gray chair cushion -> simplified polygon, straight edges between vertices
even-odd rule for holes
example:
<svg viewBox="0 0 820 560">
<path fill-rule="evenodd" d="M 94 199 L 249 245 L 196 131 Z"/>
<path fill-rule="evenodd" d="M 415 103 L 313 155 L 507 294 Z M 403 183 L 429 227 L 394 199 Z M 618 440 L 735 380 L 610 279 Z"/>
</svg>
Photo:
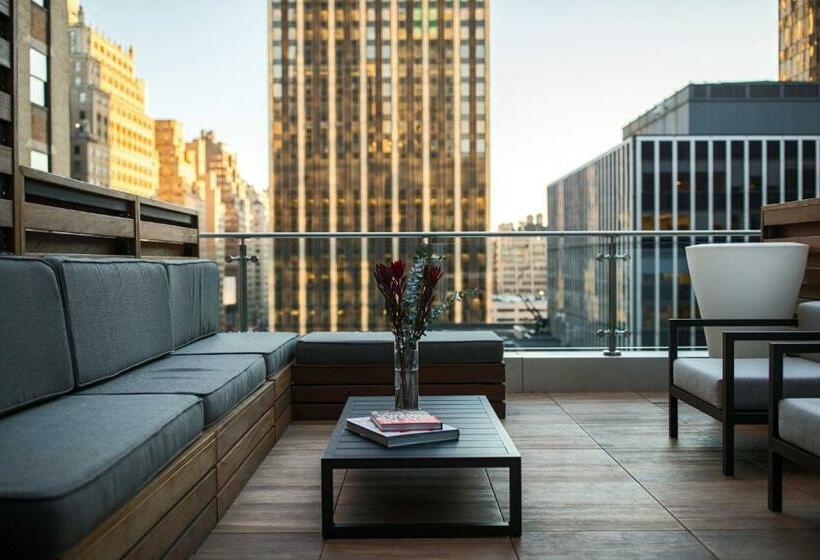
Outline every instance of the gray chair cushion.
<svg viewBox="0 0 820 560">
<path fill-rule="evenodd" d="M 779 405 L 779 432 L 780 438 L 815 455 L 820 456 L 820 398 L 789 398 L 781 401 Z"/>
<path fill-rule="evenodd" d="M 41 260 L 16 257 L 1 257 L 0 262 L 0 378 L 0 414 L 71 390 L 74 386 L 74 376 L 65 321 L 65 314 L 56 276 L 53 270 Z"/>
<path fill-rule="evenodd" d="M 684 358 L 675 360 L 673 373 L 675 385 L 714 405 L 721 407 L 723 393 L 722 360 L 709 358 Z M 735 360 L 735 409 L 740 410 L 768 410 L 768 370 L 769 364 L 767 358 L 748 358 Z M 784 363 L 784 394 L 789 397 L 809 396 L 820 393 L 820 364 L 800 358 L 786 357 Z"/>
<path fill-rule="evenodd" d="M 304 336 L 297 341 L 296 362 L 304 364 L 393 364 L 393 335 L 388 332 L 316 332 Z M 474 363 L 500 363 L 503 359 L 503 340 L 491 331 L 430 331 L 419 342 L 419 359 L 422 364 Z"/>
<path fill-rule="evenodd" d="M 183 347 L 174 352 L 175 355 L 209 355 L 232 354 L 254 354 L 262 356 L 265 361 L 267 375 L 276 373 L 293 360 L 298 337 L 297 333 L 279 332 L 244 332 L 242 333 L 219 333 L 194 342 Z"/>
<path fill-rule="evenodd" d="M 205 426 L 214 423 L 258 388 L 265 380 L 265 363 L 259 355 L 194 355 L 188 356 L 172 355 L 139 367 L 112 380 L 85 389 L 81 394 L 181 394 L 194 395 L 202 399 Z"/>
<path fill-rule="evenodd" d="M 0 470 L 0 556 L 53 557 L 74 545 L 134 495 L 139 489 L 200 434 L 203 427 L 202 406 L 197 398 L 184 395 L 142 395 L 96 396 L 69 395 L 45 404 L 25 410 L 0 420 L 0 449 L 4 450 Z"/>
<path fill-rule="evenodd" d="M 74 352 L 77 385 L 82 386 L 117 375 L 123 371 L 172 351 L 172 341 L 168 281 L 164 266 L 158 263 L 128 259 L 87 259 L 64 257 L 52 257 L 47 260 L 57 269 L 62 285 L 68 320 L 69 333 Z"/>
<path fill-rule="evenodd" d="M 217 332 L 219 328 L 219 271 L 216 262 L 207 260 L 170 260 L 162 262 L 166 269 L 168 275 L 174 349 L 190 342 Z"/>
</svg>

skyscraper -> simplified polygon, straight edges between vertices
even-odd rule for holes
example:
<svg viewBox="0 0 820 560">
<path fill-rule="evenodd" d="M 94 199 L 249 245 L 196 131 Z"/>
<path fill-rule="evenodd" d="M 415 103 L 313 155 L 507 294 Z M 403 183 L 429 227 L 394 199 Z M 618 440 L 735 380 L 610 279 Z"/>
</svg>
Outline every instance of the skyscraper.
<svg viewBox="0 0 820 560">
<path fill-rule="evenodd" d="M 135 74 L 135 54 L 133 48 L 124 48 L 87 24 L 82 9 L 76 0 L 69 0 L 69 46 L 72 58 L 72 100 L 78 104 L 72 108 L 72 114 L 77 120 L 72 123 L 72 140 L 75 162 L 72 166 L 72 176 L 84 180 L 94 177 L 99 179 L 103 173 L 82 173 L 88 170 L 108 166 L 107 182 L 105 186 L 143 196 L 153 197 L 157 196 L 159 163 L 155 143 L 155 127 L 153 119 L 146 113 L 145 82 Z M 89 105 L 92 93 L 96 94 L 97 104 Z M 100 144 L 106 145 L 107 150 L 100 148 Z M 107 95 L 107 103 L 101 103 Z"/>
<path fill-rule="evenodd" d="M 15 197 L 15 188 L 21 186 L 18 164 L 62 175 L 69 173 L 69 147 L 68 56 L 66 20 L 66 7 L 64 3 L 32 0 L 23 2 L 0 2 L 0 252 L 23 252 L 23 238 L 15 238 L 12 224 L 14 215 L 22 211 L 22 206 L 14 206 L 14 200 L 22 200 L 20 193 Z"/>
<path fill-rule="evenodd" d="M 818 71 L 818 57 L 820 53 L 817 46 L 820 39 L 817 32 L 818 15 L 818 0 L 779 0 L 778 12 L 779 18 L 779 80 L 784 81 L 820 81 L 820 75 Z"/>
<path fill-rule="evenodd" d="M 487 230 L 489 213 L 488 152 L 488 8 L 486 0 L 270 0 L 269 82 L 270 102 L 270 191 L 274 231 L 406 231 Z M 274 320 L 276 328 L 325 329 L 377 328 L 380 324 L 382 302 L 369 278 L 372 264 L 387 257 L 411 257 L 416 242 L 381 240 L 302 240 L 276 242 Z M 448 288 L 477 287 L 489 292 L 487 248 L 485 240 L 455 240 L 438 246 L 448 256 Z M 480 299 L 471 300 L 453 310 L 452 321 L 481 323 L 487 315 L 487 293 Z"/>
</svg>

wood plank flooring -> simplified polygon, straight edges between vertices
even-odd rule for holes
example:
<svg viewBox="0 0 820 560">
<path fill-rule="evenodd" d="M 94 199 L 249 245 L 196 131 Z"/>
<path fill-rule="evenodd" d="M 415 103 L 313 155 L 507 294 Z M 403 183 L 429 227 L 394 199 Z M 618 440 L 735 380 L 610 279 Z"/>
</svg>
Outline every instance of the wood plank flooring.
<svg viewBox="0 0 820 560">
<path fill-rule="evenodd" d="M 320 457 L 333 427 L 333 422 L 296 422 L 291 425 L 198 552 L 195 558 L 240 560 L 248 558 L 301 560 L 378 559 L 449 559 L 658 558 L 695 559 L 708 558 L 820 558 L 820 475 L 787 469 L 783 513 L 774 515 L 766 510 L 765 426 L 738 428 L 738 460 L 734 479 L 720 474 L 720 431 L 717 422 L 682 404 L 679 440 L 670 440 L 666 433 L 666 395 L 660 393 L 508 394 L 508 416 L 503 422 L 523 456 L 523 531 L 521 539 L 322 540 L 320 533 Z M 508 514 L 508 477 L 502 469 L 412 471 L 343 471 L 335 474 L 337 519 L 360 522 L 408 519 L 497 520 Z"/>
</svg>

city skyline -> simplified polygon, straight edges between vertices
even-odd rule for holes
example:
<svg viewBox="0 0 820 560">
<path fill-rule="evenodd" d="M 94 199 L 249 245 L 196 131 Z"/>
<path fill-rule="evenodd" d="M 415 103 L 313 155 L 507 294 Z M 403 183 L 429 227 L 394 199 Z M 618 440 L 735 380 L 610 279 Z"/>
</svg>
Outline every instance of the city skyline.
<svg viewBox="0 0 820 560">
<path fill-rule="evenodd" d="M 696 0 L 655 12 L 651 1 L 577 2 L 557 10 L 555 3 L 506 0 L 489 2 L 491 18 L 492 70 L 490 116 L 493 123 L 491 178 L 493 188 L 491 226 L 521 219 L 534 210 L 543 210 L 543 185 L 583 164 L 589 156 L 619 141 L 620 128 L 634 115 L 664 95 L 692 82 L 776 79 L 778 66 L 777 2 L 769 0 L 733 1 L 714 3 Z M 230 10 L 220 10 L 222 3 L 204 1 L 193 11 L 190 3 L 180 0 L 162 3 L 163 17 L 156 17 L 155 2 L 132 9 L 101 0 L 83 1 L 89 22 L 124 45 L 133 44 L 137 52 L 137 71 L 147 81 L 149 114 L 155 118 L 177 118 L 191 131 L 212 127 L 238 155 L 243 176 L 259 188 L 268 188 L 267 140 L 266 25 L 267 2 L 257 0 L 232 4 Z M 201 45 L 212 45 L 204 65 Z M 520 87 L 520 76 L 525 74 L 527 87 Z M 700 21 L 705 9 L 712 17 Z M 214 35 L 215 27 L 225 31 Z"/>
</svg>

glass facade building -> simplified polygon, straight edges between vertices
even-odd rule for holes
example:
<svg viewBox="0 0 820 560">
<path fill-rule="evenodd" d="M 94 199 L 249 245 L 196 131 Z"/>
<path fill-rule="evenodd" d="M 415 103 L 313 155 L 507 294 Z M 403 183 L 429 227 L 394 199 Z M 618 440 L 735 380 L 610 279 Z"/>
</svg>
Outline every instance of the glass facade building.
<svg viewBox="0 0 820 560">
<path fill-rule="evenodd" d="M 274 232 L 374 232 L 486 230 L 489 224 L 488 143 L 488 8 L 486 0 L 272 0 L 269 6 L 270 26 L 269 62 L 270 114 L 270 191 Z M 370 278 L 373 264 L 386 258 L 412 257 L 415 241 L 340 239 L 307 240 L 275 241 L 273 326 L 300 331 L 370 329 L 382 327 L 382 299 Z M 440 247 L 448 256 L 448 288 L 481 287 L 486 295 L 455 307 L 450 320 L 457 322 L 483 322 L 487 316 L 488 258 L 485 240 L 460 240 Z"/>
<path fill-rule="evenodd" d="M 761 101 L 755 96 L 763 84 L 735 84 L 732 88 L 746 93 L 727 100 L 723 94 L 727 84 L 689 86 L 624 129 L 624 143 L 547 187 L 547 223 L 549 230 L 633 230 L 653 232 L 668 230 L 759 230 L 762 205 L 820 197 L 820 125 L 814 134 L 789 134 L 783 123 L 800 120 L 803 128 L 812 122 L 793 117 L 807 111 L 816 112 L 820 99 L 789 98 L 785 87 L 771 94 L 772 100 Z M 618 266 L 618 328 L 630 331 L 624 346 L 649 348 L 667 345 L 666 321 L 672 317 L 697 316 L 696 302 L 689 281 L 685 252 L 687 245 L 709 241 L 745 241 L 714 236 L 710 240 L 692 236 L 675 238 L 652 234 L 639 239 L 620 238 L 618 250 L 631 258 Z M 551 240 L 548 267 L 549 319 L 553 336 L 567 346 L 603 345 L 596 331 L 606 328 L 606 266 L 595 258 L 606 250 L 601 241 L 586 236 Z M 736 119 L 747 121 L 743 114 L 770 115 L 771 122 L 758 123 L 767 131 L 780 125 L 783 134 L 702 134 L 701 129 L 715 126 L 715 119 L 703 117 L 725 112 L 729 106 Z M 688 134 L 640 134 L 633 131 L 682 129 L 680 114 L 685 115 Z M 690 344 L 700 343 L 692 332 Z M 699 96 L 698 88 L 708 92 Z"/>
<path fill-rule="evenodd" d="M 779 18 L 779 80 L 784 81 L 818 81 L 818 37 L 817 32 L 818 0 L 779 0 L 778 12 Z"/>
</svg>

